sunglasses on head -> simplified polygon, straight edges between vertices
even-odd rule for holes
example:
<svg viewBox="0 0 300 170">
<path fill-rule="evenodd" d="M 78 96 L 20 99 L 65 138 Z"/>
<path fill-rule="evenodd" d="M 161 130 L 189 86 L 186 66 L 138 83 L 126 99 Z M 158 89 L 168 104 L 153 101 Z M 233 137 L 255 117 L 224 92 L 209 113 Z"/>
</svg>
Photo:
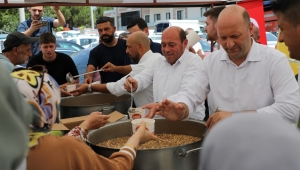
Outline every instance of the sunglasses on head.
<svg viewBox="0 0 300 170">
<path fill-rule="evenodd" d="M 97 19 L 96 24 L 98 24 L 110 21 L 111 23 L 112 21 L 113 20 L 109 17 L 101 17 Z"/>
<path fill-rule="evenodd" d="M 41 79 L 41 85 L 38 92 L 39 100 L 40 105 L 41 103 L 41 92 L 44 80 L 44 73 L 47 73 L 47 70 L 45 66 L 43 65 L 37 65 L 30 67 L 26 68 L 22 67 L 16 68 L 11 72 L 14 72 L 22 70 L 32 70 L 40 73 L 42 78 Z"/>
</svg>

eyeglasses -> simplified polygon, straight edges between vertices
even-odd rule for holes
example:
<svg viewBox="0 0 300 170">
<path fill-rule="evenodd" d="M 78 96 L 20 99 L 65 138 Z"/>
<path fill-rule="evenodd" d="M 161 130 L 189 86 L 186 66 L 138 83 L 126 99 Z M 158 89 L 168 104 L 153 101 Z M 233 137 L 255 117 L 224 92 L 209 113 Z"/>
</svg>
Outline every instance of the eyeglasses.
<svg viewBox="0 0 300 170">
<path fill-rule="evenodd" d="M 112 22 L 112 19 L 109 17 L 104 17 L 106 16 L 102 17 L 101 17 L 96 20 L 96 24 L 104 23 L 105 22 L 109 22 L 107 21 Z"/>
<path fill-rule="evenodd" d="M 45 66 L 43 65 L 37 65 L 30 67 L 26 68 L 22 67 L 16 68 L 11 72 L 16 72 L 22 70 L 32 70 L 40 73 L 41 79 L 41 85 L 38 91 L 39 100 L 39 104 L 41 104 L 41 92 L 44 80 L 44 73 L 47 73 L 47 70 Z"/>
</svg>

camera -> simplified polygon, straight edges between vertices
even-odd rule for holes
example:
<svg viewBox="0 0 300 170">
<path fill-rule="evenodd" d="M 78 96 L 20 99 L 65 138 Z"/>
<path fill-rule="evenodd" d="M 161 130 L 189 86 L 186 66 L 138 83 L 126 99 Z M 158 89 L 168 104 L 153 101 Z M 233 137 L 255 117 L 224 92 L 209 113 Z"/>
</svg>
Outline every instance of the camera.
<svg viewBox="0 0 300 170">
<path fill-rule="evenodd" d="M 48 25 L 48 21 L 46 20 L 42 20 L 39 22 L 41 22 L 43 26 L 47 26 Z"/>
</svg>

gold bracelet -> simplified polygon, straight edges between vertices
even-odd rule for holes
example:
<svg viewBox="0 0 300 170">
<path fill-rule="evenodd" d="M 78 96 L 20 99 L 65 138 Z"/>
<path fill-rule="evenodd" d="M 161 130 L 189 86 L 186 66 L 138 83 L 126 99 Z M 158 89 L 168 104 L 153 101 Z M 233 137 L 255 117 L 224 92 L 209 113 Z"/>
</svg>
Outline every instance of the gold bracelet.
<svg viewBox="0 0 300 170">
<path fill-rule="evenodd" d="M 123 146 L 127 146 L 131 148 L 135 151 L 137 151 L 137 149 L 134 145 L 127 143 Z"/>
<path fill-rule="evenodd" d="M 85 125 L 82 124 L 78 125 L 82 128 L 83 128 L 86 133 L 88 132 L 88 130 Z"/>
</svg>

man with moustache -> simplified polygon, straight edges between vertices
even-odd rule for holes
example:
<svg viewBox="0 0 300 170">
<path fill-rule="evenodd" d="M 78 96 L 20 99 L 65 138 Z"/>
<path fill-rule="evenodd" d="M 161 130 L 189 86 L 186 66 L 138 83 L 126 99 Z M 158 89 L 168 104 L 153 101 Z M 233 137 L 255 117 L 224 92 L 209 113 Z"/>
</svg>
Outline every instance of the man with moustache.
<svg viewBox="0 0 300 170">
<path fill-rule="evenodd" d="M 243 8 L 237 5 L 233 5 L 225 8 L 220 14 L 217 27 L 218 33 L 218 40 L 223 47 L 206 57 L 203 62 L 203 66 L 200 67 L 194 77 L 185 86 L 181 88 L 180 92 L 162 101 L 159 106 L 152 110 L 151 113 L 158 111 L 157 113 L 171 120 L 181 120 L 185 118 L 194 111 L 197 106 L 204 101 L 208 92 L 211 93 L 214 106 L 219 107 L 219 111 L 211 114 L 206 124 L 209 129 L 213 127 L 218 122 L 236 115 L 243 114 L 269 114 L 280 118 L 291 123 L 297 122 L 300 110 L 299 86 L 295 79 L 286 56 L 282 53 L 270 47 L 256 43 L 250 36 L 253 26 L 250 22 L 250 18 L 248 12 Z"/>
<path fill-rule="evenodd" d="M 27 63 L 27 67 L 31 67 L 37 65 L 43 65 L 46 67 L 48 74 L 50 74 L 57 82 L 60 85 L 61 89 L 61 95 L 63 96 L 67 96 L 71 95 L 70 93 L 65 91 L 64 87 L 69 84 L 66 79 L 66 75 L 70 72 L 73 75 L 78 75 L 78 71 L 71 57 L 63 53 L 55 52 L 56 46 L 56 40 L 55 36 L 51 33 L 47 32 L 40 35 L 39 41 L 41 53 L 32 57 Z M 79 78 L 75 78 L 73 83 L 79 83 Z"/>
<path fill-rule="evenodd" d="M 133 76 L 144 70 L 146 66 L 150 64 L 158 58 L 163 58 L 162 54 L 157 53 L 153 53 L 150 49 L 150 42 L 148 37 L 145 33 L 141 31 L 137 31 L 129 35 L 127 42 L 127 47 L 126 51 L 131 59 L 138 64 L 133 67 L 131 72 L 128 75 Z M 77 89 L 71 92 L 76 96 L 86 93 L 90 85 L 90 88 L 93 92 L 110 93 L 117 96 L 120 96 L 124 94 L 129 94 L 124 88 L 124 84 L 127 76 L 125 76 L 116 82 L 113 82 L 105 84 L 83 84 Z M 137 108 L 153 102 L 153 89 L 152 85 L 143 90 L 139 92 L 134 95 L 134 100 Z M 121 66 L 115 66 L 118 67 L 123 67 Z"/>
<path fill-rule="evenodd" d="M 22 33 L 17 32 L 13 32 L 9 34 L 4 42 L 4 49 L 2 50 L 3 54 L 2 56 L 0 53 L 0 61 L 3 65 L 2 66 L 6 67 L 9 72 L 13 71 L 16 65 L 23 64 L 27 62 L 30 55 L 31 56 L 32 55 L 31 50 L 31 43 L 37 42 L 39 38 L 33 37 L 29 37 Z"/>
<path fill-rule="evenodd" d="M 122 66 L 131 64 L 130 59 L 126 53 L 126 41 L 122 39 L 115 38 L 114 33 L 115 35 L 116 28 L 112 19 L 104 16 L 97 19 L 96 23 L 97 27 L 100 37 L 102 43 L 98 45 L 98 46 L 91 50 L 86 71 L 87 72 L 95 71 L 97 67 L 102 68 L 105 64 L 109 62 L 116 66 Z M 101 83 L 115 82 L 121 79 L 125 75 L 117 72 L 106 72 L 100 71 L 101 79 Z M 93 79 L 94 73 L 85 75 L 85 78 L 84 82 L 87 84 L 91 84 Z"/>
<path fill-rule="evenodd" d="M 162 40 L 161 44 L 164 57 L 157 58 L 155 61 L 147 65 L 147 67 L 141 72 L 133 77 L 128 78 L 124 85 L 127 91 L 131 91 L 131 85 L 133 90 L 137 93 L 142 91 L 152 85 L 153 85 L 153 102 L 143 107 L 146 108 L 150 108 L 159 104 L 154 102 L 161 102 L 165 98 L 175 94 L 196 75 L 196 70 L 200 67 L 202 63 L 202 59 L 197 55 L 186 50 L 188 42 L 185 31 L 181 28 L 176 26 L 172 26 L 165 29 L 162 34 Z M 189 117 L 199 120 L 203 120 L 205 114 L 205 110 L 204 103 L 200 103 L 194 113 L 190 114 Z M 154 114 L 147 116 L 151 118 L 154 116 Z"/>
</svg>

